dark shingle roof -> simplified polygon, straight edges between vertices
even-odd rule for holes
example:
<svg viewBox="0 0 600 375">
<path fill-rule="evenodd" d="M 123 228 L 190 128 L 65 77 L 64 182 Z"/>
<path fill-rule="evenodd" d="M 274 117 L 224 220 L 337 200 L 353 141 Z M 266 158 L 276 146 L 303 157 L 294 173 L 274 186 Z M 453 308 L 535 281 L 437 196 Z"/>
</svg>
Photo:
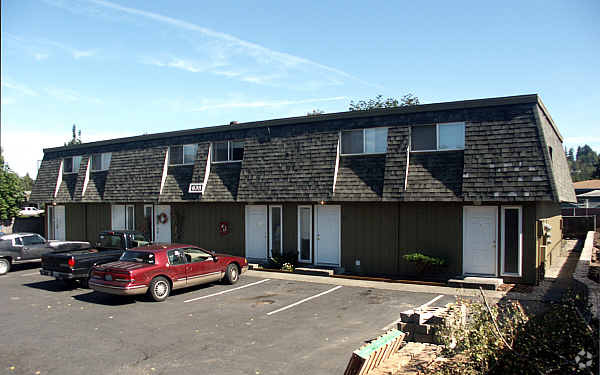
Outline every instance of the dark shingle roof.
<svg viewBox="0 0 600 375">
<path fill-rule="evenodd" d="M 109 151 L 113 153 L 109 171 L 91 173 L 86 193 L 80 200 L 117 202 L 138 201 L 231 201 L 248 202 L 271 201 L 388 201 L 532 201 L 567 200 L 574 196 L 559 133 L 537 96 L 528 96 L 448 103 L 373 111 L 365 111 L 277 120 L 143 136 L 100 142 L 68 148 L 47 149 L 32 196 L 41 201 L 51 201 L 61 157 Z M 410 127 L 463 120 L 466 126 L 464 151 L 410 153 L 407 186 L 405 182 Z M 388 152 L 384 155 L 340 156 L 337 177 L 335 172 L 337 150 L 340 129 L 388 126 Z M 190 182 L 203 182 L 210 141 L 228 140 L 244 140 L 244 161 L 234 163 L 212 164 L 204 195 L 186 193 Z M 169 166 L 161 195 L 162 174 L 168 144 L 199 143 L 198 152 L 193 166 Z M 69 188 L 69 178 L 64 178 L 57 200 L 79 199 L 78 192 L 83 179 L 80 175 L 73 183 L 73 193 Z M 551 169 L 547 144 L 554 148 L 553 162 Z"/>
</svg>

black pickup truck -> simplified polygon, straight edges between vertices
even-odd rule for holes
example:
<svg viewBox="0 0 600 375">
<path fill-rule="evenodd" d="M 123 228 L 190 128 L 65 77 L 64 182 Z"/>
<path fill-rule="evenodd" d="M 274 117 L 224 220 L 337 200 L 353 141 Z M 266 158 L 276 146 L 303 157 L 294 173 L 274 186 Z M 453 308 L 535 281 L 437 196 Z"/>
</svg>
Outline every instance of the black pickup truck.
<svg viewBox="0 0 600 375">
<path fill-rule="evenodd" d="M 148 244 L 144 236 L 141 232 L 128 230 L 116 230 L 112 231 L 104 231 L 99 234 L 99 239 L 95 248 L 84 250 L 59 252 L 43 255 L 40 273 L 41 275 L 50 276 L 62 281 L 73 287 L 78 280 L 83 287 L 87 287 L 87 284 L 91 270 L 94 265 L 102 264 L 118 260 L 124 251 L 139 246 Z"/>
</svg>

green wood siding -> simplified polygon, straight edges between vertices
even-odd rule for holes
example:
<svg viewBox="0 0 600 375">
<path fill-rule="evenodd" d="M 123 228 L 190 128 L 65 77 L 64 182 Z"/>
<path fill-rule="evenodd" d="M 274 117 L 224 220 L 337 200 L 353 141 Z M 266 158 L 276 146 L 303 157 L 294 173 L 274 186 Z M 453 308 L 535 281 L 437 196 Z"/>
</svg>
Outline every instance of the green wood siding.
<svg viewBox="0 0 600 375">
<path fill-rule="evenodd" d="M 111 229 L 111 208 L 110 204 L 86 204 L 86 240 L 94 244 L 97 240 L 99 232 Z"/>
<path fill-rule="evenodd" d="M 77 241 L 90 241 L 87 239 L 86 226 L 86 206 L 83 204 L 65 204 L 66 240 Z"/>
<path fill-rule="evenodd" d="M 183 204 L 171 204 L 172 241 L 196 245 L 206 249 L 235 255 L 244 256 L 244 205 L 233 203 L 213 203 L 209 204 L 199 203 L 187 203 Z M 230 233 L 226 235 L 221 235 L 218 231 L 218 226 L 220 222 L 225 222 L 229 223 Z"/>
<path fill-rule="evenodd" d="M 403 259 L 403 255 L 420 251 L 426 255 L 444 258 L 448 266 L 441 270 L 439 274 L 432 277 L 440 277 L 444 276 L 451 277 L 462 274 L 462 234 L 463 210 L 462 205 L 456 204 L 430 203 L 422 204 L 399 204 L 399 252 L 397 260 L 398 264 L 398 274 L 416 276 L 414 263 L 407 262 Z"/>
<path fill-rule="evenodd" d="M 398 245 L 397 241 L 398 225 L 398 205 L 394 203 L 383 204 L 379 203 L 351 203 L 341 205 L 341 237 L 342 255 L 341 262 L 343 267 L 350 271 L 371 274 L 397 274 L 397 267 Z M 360 260 L 360 267 L 356 266 L 356 260 Z"/>
</svg>

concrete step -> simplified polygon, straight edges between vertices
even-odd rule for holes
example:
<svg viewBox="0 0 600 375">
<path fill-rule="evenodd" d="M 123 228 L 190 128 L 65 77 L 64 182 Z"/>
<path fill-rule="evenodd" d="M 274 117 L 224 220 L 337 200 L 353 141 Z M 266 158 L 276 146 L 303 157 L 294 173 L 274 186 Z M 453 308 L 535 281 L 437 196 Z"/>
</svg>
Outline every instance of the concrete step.
<svg viewBox="0 0 600 375">
<path fill-rule="evenodd" d="M 473 277 L 470 276 L 466 277 L 459 277 L 452 279 L 448 280 L 448 284 L 450 287 L 465 288 L 473 288 L 477 289 L 480 287 L 486 290 L 497 290 L 499 286 L 503 284 L 503 280 L 501 278 L 483 277 Z"/>
<path fill-rule="evenodd" d="M 335 270 L 331 269 L 327 269 L 302 267 L 297 267 L 294 272 L 300 274 L 310 275 L 321 276 L 333 276 Z"/>
</svg>

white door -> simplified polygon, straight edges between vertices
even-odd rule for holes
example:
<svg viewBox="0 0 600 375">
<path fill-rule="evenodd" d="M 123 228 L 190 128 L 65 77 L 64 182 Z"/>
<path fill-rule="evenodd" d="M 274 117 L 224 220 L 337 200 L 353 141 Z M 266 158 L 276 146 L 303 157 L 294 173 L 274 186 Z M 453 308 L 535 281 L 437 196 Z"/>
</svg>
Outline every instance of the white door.
<svg viewBox="0 0 600 375">
<path fill-rule="evenodd" d="M 464 207 L 463 214 L 463 273 L 468 274 L 492 276 L 496 276 L 497 252 L 496 244 L 497 232 L 497 207 L 474 206 L 476 207 Z"/>
<path fill-rule="evenodd" d="M 245 230 L 245 248 L 247 258 L 256 259 L 266 259 L 267 255 L 267 205 L 246 205 Z"/>
<path fill-rule="evenodd" d="M 341 246 L 340 242 L 341 228 L 341 210 L 339 205 L 317 205 L 315 208 L 316 215 L 315 216 L 315 253 L 316 263 L 320 264 L 335 265 L 340 265 L 340 252 Z"/>
<path fill-rule="evenodd" d="M 66 240 L 66 223 L 65 210 L 65 206 L 54 206 L 54 234 L 55 240 L 62 240 L 62 241 Z"/>
<path fill-rule="evenodd" d="M 171 217 L 170 213 L 171 209 L 170 205 L 156 205 L 154 211 L 156 216 L 155 223 L 155 242 L 160 243 L 171 243 Z"/>
</svg>

